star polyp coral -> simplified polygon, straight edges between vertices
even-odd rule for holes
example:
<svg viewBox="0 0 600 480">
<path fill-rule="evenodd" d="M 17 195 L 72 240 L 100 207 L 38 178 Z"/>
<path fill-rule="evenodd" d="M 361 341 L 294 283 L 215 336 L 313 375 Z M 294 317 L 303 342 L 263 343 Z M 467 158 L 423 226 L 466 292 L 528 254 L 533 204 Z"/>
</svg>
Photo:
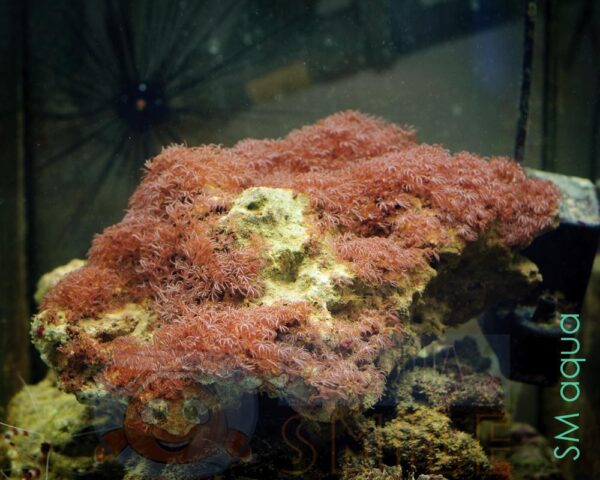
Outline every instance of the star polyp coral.
<svg viewBox="0 0 600 480">
<path fill-rule="evenodd" d="M 498 249 L 504 253 L 479 268 L 511 272 L 511 286 L 533 281 L 514 253 L 539 234 L 555 225 L 559 193 L 551 183 L 527 178 L 518 164 L 502 158 L 483 159 L 468 153 L 453 155 L 439 146 L 417 144 L 414 132 L 355 112 L 343 112 L 291 133 L 281 140 L 245 140 L 230 149 L 215 146 L 166 148 L 147 164 L 146 175 L 132 196 L 124 219 L 95 238 L 86 265 L 67 276 L 46 295 L 34 325 L 42 333 L 35 341 L 50 363 L 70 380 L 67 386 L 76 392 L 102 383 L 103 389 L 120 390 L 157 373 L 173 380 L 166 389 L 174 392 L 189 380 L 226 384 L 238 389 L 256 388 L 289 401 L 298 409 L 321 417 L 343 404 L 354 410 L 372 406 L 382 394 L 386 374 L 398 363 L 419 352 L 421 341 L 443 331 L 446 320 L 427 312 L 423 302 L 442 306 L 449 318 L 456 305 L 470 304 L 469 297 L 450 299 L 433 278 L 451 279 L 464 252 Z M 81 358 L 105 359 L 90 371 Z M 490 295 L 482 295 L 476 306 L 483 308 Z M 497 290 L 510 295 L 518 293 L 509 286 Z M 502 274 L 493 279 L 502 284 Z"/>
</svg>

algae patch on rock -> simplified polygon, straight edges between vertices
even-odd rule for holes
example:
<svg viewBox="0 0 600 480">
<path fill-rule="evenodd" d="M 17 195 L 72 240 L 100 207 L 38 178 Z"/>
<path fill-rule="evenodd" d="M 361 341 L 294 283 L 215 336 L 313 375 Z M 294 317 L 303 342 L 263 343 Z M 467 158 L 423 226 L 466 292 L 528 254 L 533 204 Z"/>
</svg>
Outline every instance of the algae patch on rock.
<svg viewBox="0 0 600 480">
<path fill-rule="evenodd" d="M 37 384 L 24 387 L 9 403 L 6 422 L 16 428 L 9 428 L 0 439 L 0 458 L 5 457 L 8 478 L 46 478 L 50 480 L 57 480 L 82 477 L 93 474 L 93 478 L 120 478 L 118 465 L 113 465 L 111 470 L 106 464 L 100 468 L 95 464 L 94 453 L 99 437 L 94 431 L 94 418 L 90 408 L 78 402 L 74 395 L 60 391 L 55 377 L 51 372 L 46 378 Z"/>
</svg>

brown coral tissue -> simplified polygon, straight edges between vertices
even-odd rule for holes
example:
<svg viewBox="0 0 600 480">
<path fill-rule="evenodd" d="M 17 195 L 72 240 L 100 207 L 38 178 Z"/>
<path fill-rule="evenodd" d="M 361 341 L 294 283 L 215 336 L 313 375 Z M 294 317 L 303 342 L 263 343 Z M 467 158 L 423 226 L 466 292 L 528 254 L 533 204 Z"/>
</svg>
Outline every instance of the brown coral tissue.
<svg viewBox="0 0 600 480">
<path fill-rule="evenodd" d="M 465 152 L 453 154 L 440 146 L 417 143 L 415 132 L 353 111 L 336 114 L 275 140 L 243 140 L 232 148 L 210 145 L 197 147 L 169 146 L 147 163 L 143 180 L 131 198 L 124 219 L 94 238 L 86 265 L 67 276 L 47 294 L 41 306 L 46 327 L 63 321 L 73 343 L 58 346 L 67 360 L 53 360 L 67 388 L 75 390 L 90 379 L 114 387 L 126 387 L 143 380 L 146 372 L 171 372 L 161 384 L 166 397 L 180 389 L 186 375 L 218 382 L 251 378 L 249 385 L 271 394 L 318 404 L 347 402 L 355 406 L 370 406 L 381 394 L 390 365 L 381 359 L 402 342 L 404 326 L 411 318 L 399 306 L 397 298 L 433 276 L 443 253 L 483 241 L 511 251 L 527 246 L 534 237 L 555 225 L 560 192 L 551 183 L 528 178 L 519 165 L 507 158 L 484 158 Z M 238 195 L 252 187 L 285 189 L 304 201 L 303 215 L 310 239 L 305 248 L 307 257 L 324 258 L 345 266 L 350 275 L 335 284 L 344 300 L 325 307 L 326 316 L 312 301 L 285 298 L 262 301 L 271 260 L 265 254 L 269 240 L 256 235 L 240 241 L 234 229 L 224 227 L 223 220 Z M 94 337 L 88 323 L 106 321 L 106 315 L 130 304 L 141 306 L 150 316 L 143 335 L 133 335 L 133 328 Z"/>
</svg>

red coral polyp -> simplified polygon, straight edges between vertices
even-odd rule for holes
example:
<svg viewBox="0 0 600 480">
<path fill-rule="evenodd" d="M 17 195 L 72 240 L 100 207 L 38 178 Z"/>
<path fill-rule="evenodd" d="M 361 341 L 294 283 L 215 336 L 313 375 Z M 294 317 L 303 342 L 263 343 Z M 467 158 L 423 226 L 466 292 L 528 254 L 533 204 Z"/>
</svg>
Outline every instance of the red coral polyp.
<svg viewBox="0 0 600 480">
<path fill-rule="evenodd" d="M 228 149 L 212 145 L 199 147 L 169 146 L 147 164 L 144 178 L 131 198 L 123 222 L 108 228 L 94 239 L 86 266 L 68 275 L 45 297 L 41 310 L 66 312 L 71 325 L 132 302 L 143 302 L 157 317 L 150 342 L 126 336 L 89 346 L 104 351 L 86 358 L 109 358 L 103 379 L 120 388 L 139 381 L 143 372 L 193 372 L 219 379 L 242 373 L 259 378 L 265 390 L 301 379 L 313 401 L 360 399 L 368 394 L 375 398 L 382 392 L 384 375 L 376 360 L 400 335 L 393 302 L 349 307 L 345 312 L 330 312 L 332 325 L 325 336 L 314 316 L 314 305 L 304 301 L 261 304 L 267 263 L 262 253 L 265 247 L 257 237 L 242 242 L 221 224 L 237 195 L 249 187 L 285 188 L 306 199 L 305 218 L 309 224 L 311 256 L 327 250 L 368 288 L 393 288 L 405 284 L 415 272 L 431 268 L 447 247 L 463 246 L 487 235 L 506 248 L 526 246 L 536 236 L 555 225 L 559 199 L 558 189 L 548 182 L 528 178 L 517 164 L 505 158 L 486 159 L 464 152 L 454 155 L 440 146 L 418 144 L 414 132 L 356 112 L 340 112 L 278 140 L 245 140 Z M 347 289 L 352 282 L 341 277 L 338 284 Z M 175 392 L 178 384 L 175 377 L 170 388 Z"/>
<path fill-rule="evenodd" d="M 124 295 L 123 291 L 125 284 L 124 278 L 114 270 L 96 265 L 88 265 L 74 271 L 50 290 L 43 300 L 39 310 L 61 310 L 65 312 L 68 318 L 74 321 L 84 318 L 93 317 L 117 305 L 121 305 Z"/>
</svg>

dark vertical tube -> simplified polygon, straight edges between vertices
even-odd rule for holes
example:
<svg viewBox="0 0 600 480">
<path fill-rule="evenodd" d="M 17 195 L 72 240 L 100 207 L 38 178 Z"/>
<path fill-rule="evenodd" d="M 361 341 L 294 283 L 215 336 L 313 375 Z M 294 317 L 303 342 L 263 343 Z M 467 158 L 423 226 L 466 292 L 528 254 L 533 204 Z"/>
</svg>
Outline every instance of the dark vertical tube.
<svg viewBox="0 0 600 480">
<path fill-rule="evenodd" d="M 4 158 L 0 164 L 0 249 L 3 253 L 0 257 L 0 349 L 0 417 L 4 415 L 6 403 L 21 385 L 21 379 L 29 378 L 29 312 L 27 278 L 26 179 L 25 169 L 23 125 L 23 47 L 24 35 L 22 22 L 25 2 L 13 2 L 9 0 L 0 0 L 0 53 L 3 59 L 0 78 L 3 111 L 0 117 L 0 146 Z"/>
<path fill-rule="evenodd" d="M 555 0 L 545 0 L 544 31 L 543 99 L 542 110 L 542 169 L 548 171 L 556 171 L 555 157 L 557 134 L 556 124 L 557 76 L 557 54 L 556 47 L 558 43 L 556 24 L 555 5 Z"/>
<path fill-rule="evenodd" d="M 533 56 L 536 16 L 537 17 L 537 0 L 527 0 L 524 23 L 524 45 L 519 108 L 516 139 L 514 155 L 515 159 L 521 164 L 523 163 L 527 132 L 529 109 L 529 102 L 531 89 Z"/>
</svg>

